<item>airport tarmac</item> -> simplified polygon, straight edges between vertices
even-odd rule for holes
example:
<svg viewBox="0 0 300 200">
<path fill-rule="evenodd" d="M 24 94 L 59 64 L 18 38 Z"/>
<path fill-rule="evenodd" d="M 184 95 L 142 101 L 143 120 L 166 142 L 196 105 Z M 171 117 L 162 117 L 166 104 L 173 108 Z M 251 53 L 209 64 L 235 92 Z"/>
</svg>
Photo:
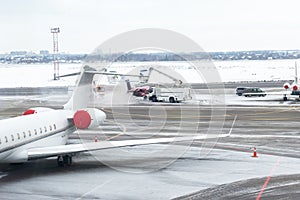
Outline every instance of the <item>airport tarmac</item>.
<svg viewBox="0 0 300 200">
<path fill-rule="evenodd" d="M 75 156 L 73 166 L 61 168 L 57 167 L 55 159 L 47 159 L 35 161 L 19 165 L 0 164 L 0 190 L 1 198 L 8 199 L 168 199 L 176 198 L 183 199 L 253 199 L 259 197 L 266 199 L 295 199 L 299 196 L 300 158 L 299 134 L 300 120 L 300 107 L 296 104 L 270 106 L 254 105 L 232 105 L 220 106 L 181 104 L 175 105 L 156 103 L 154 104 L 134 104 L 130 106 L 101 107 L 107 114 L 106 123 L 98 130 L 79 131 L 70 137 L 70 144 L 82 141 L 94 141 L 95 137 L 99 140 L 119 140 L 155 137 L 177 137 L 183 135 L 222 133 L 229 133 L 234 117 L 238 116 L 229 137 L 225 138 L 195 141 L 191 144 L 186 142 L 128 147 L 117 150 L 108 150 L 92 153 L 86 153 Z M 1 99 L 1 118 L 16 116 L 28 108 L 35 106 L 50 106 L 54 108 L 59 108 L 64 98 L 42 99 L 35 98 Z M 252 157 L 255 146 L 258 157 Z M 210 123 L 213 112 L 215 123 Z"/>
</svg>

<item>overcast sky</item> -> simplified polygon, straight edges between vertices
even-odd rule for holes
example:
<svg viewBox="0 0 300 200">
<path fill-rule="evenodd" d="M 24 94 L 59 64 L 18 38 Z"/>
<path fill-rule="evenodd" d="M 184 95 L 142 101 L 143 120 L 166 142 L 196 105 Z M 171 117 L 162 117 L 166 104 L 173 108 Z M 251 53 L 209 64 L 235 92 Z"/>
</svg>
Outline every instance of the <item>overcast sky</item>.
<svg viewBox="0 0 300 200">
<path fill-rule="evenodd" d="M 52 36 L 50 32 L 50 27 L 60 27 L 61 31 L 59 38 L 61 52 L 78 53 L 89 53 L 106 40 L 113 36 L 123 32 L 141 28 L 160 28 L 172 30 L 185 35 L 196 42 L 206 51 L 262 50 L 274 49 L 279 50 L 300 49 L 300 0 L 294 0 L 177 0 L 86 0 L 0 0 L 0 20 L 1 26 L 0 53 L 9 52 L 15 50 L 38 51 L 44 49 L 52 51 Z"/>
</svg>

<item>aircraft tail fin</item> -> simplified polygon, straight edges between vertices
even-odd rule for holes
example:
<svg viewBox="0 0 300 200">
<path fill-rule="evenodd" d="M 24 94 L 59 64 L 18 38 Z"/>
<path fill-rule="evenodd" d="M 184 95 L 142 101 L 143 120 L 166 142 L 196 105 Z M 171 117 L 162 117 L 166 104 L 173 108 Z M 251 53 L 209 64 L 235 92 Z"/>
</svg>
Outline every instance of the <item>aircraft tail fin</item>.
<svg viewBox="0 0 300 200">
<path fill-rule="evenodd" d="M 80 73 L 69 74 L 67 75 L 61 76 L 59 77 L 64 77 L 73 75 L 77 75 L 79 74 L 73 93 L 69 101 L 64 105 L 64 109 L 75 110 L 86 108 L 88 107 L 88 103 L 92 94 L 92 86 L 93 78 L 96 73 L 96 70 L 86 65 L 82 69 Z"/>
</svg>

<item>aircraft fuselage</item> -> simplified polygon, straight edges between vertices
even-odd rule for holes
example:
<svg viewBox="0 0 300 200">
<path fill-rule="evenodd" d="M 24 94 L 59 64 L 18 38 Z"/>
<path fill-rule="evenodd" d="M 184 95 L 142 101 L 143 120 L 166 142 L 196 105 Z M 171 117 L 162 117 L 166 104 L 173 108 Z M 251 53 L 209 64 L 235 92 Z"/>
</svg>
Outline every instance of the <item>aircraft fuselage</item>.
<svg viewBox="0 0 300 200">
<path fill-rule="evenodd" d="M 62 145 L 66 144 L 68 137 L 70 133 L 74 132 L 75 128 L 72 121 L 67 118 L 73 115 L 73 111 L 67 110 L 50 110 L 52 111 L 43 112 L 29 115 L 25 115 L 2 120 L 0 120 L 0 162 L 7 163 L 7 162 L 12 163 L 26 162 L 28 160 L 27 149 L 34 147 L 40 147 L 49 146 Z"/>
</svg>

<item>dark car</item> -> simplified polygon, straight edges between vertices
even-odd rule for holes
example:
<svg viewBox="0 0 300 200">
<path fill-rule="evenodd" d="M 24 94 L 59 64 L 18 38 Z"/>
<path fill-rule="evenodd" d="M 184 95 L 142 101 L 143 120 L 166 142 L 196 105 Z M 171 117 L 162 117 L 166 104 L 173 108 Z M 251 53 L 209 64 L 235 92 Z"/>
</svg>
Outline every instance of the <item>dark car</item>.
<svg viewBox="0 0 300 200">
<path fill-rule="evenodd" d="M 236 95 L 241 96 L 242 96 L 244 92 L 246 89 L 246 87 L 237 87 L 236 90 Z"/>
<path fill-rule="evenodd" d="M 267 96 L 266 95 L 266 93 L 260 88 L 246 88 L 243 93 L 242 95 L 246 97 L 256 96 L 261 97 Z"/>
</svg>

